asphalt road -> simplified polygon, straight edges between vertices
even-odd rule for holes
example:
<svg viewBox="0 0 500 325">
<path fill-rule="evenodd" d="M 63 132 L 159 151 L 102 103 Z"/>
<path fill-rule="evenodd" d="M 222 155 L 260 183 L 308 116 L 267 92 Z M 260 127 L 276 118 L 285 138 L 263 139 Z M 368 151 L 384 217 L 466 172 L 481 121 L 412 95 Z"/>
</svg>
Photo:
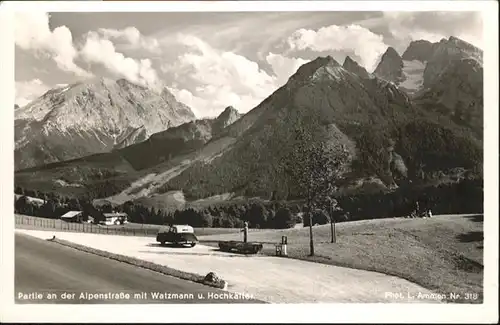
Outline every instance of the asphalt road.
<svg viewBox="0 0 500 325">
<path fill-rule="evenodd" d="M 46 303 L 86 304 L 131 303 L 135 304 L 148 303 L 259 303 L 259 301 L 234 297 L 229 297 L 227 292 L 199 284 L 164 275 L 156 272 L 83 252 L 51 242 L 16 233 L 15 238 L 15 294 L 16 303 Z"/>
</svg>

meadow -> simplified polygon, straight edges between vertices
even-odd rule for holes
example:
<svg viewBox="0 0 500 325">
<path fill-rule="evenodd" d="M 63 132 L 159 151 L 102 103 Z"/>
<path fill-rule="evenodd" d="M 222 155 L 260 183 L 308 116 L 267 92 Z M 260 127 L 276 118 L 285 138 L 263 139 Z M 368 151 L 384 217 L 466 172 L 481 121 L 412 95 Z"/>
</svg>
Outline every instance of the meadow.
<svg viewBox="0 0 500 325">
<path fill-rule="evenodd" d="M 379 272 L 400 277 L 440 293 L 458 293 L 461 298 L 453 302 L 474 303 L 481 303 L 483 298 L 483 215 L 444 215 L 425 219 L 410 219 L 396 218 L 345 222 L 336 224 L 336 243 L 331 243 L 331 232 L 330 225 L 313 226 L 313 233 L 315 245 L 315 256 L 309 256 L 309 228 L 261 231 L 249 234 L 248 240 L 263 243 L 263 254 L 275 255 L 275 244 L 281 242 L 281 236 L 287 236 L 287 249 L 288 257 L 315 262 Z M 238 234 L 230 233 L 205 236 L 199 236 L 201 242 L 215 246 L 219 240 L 240 240 Z"/>
</svg>

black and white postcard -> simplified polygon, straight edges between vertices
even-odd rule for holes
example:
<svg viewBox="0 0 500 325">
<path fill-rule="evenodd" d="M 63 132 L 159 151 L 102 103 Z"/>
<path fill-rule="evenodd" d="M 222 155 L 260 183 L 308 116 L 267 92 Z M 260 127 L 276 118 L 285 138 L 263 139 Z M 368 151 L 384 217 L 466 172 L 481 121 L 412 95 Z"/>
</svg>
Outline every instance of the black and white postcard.
<svg viewBox="0 0 500 325">
<path fill-rule="evenodd" d="M 1 4 L 2 70 L 2 320 L 21 322 L 313 322 L 494 322 L 498 317 L 498 135 L 498 3 L 486 1 L 434 2 L 249 1 L 119 2 L 110 1 L 56 2 L 10 2 Z"/>
</svg>

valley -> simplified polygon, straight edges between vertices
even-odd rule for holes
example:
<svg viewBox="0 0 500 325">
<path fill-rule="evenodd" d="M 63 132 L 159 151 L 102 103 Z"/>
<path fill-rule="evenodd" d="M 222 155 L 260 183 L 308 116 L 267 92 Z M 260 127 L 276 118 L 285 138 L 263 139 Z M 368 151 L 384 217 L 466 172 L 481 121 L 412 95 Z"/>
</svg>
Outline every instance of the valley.
<svg viewBox="0 0 500 325">
<path fill-rule="evenodd" d="M 347 152 L 347 168 L 338 187 L 336 196 L 400 192 L 415 186 L 432 186 L 481 177 L 482 153 L 482 127 L 478 123 L 482 113 L 481 94 L 474 89 L 482 89 L 479 50 L 452 36 L 437 43 L 413 41 L 401 56 L 389 47 L 372 75 L 349 56 L 342 66 L 330 56 L 317 58 L 301 66 L 286 83 L 248 113 L 240 115 L 234 107 L 227 107 L 217 118 L 197 119 L 175 125 L 142 139 L 139 135 L 145 132 L 132 130 L 129 135 L 138 143 L 126 143 L 124 136 L 118 136 L 114 148 L 110 151 L 18 170 L 15 174 L 16 187 L 91 201 L 96 207 L 111 206 L 122 209 L 126 202 L 171 213 L 176 210 L 221 204 L 226 205 L 252 199 L 268 202 L 275 200 L 282 202 L 298 199 L 286 175 L 279 170 L 280 161 L 289 155 L 294 146 L 294 125 L 299 125 L 306 132 L 315 131 L 313 141 L 326 141 L 335 153 Z M 44 114 L 40 100 L 16 111 L 19 123 L 36 111 L 39 120 Z M 42 98 L 65 98 L 59 93 L 78 92 L 83 84 L 50 91 Z M 467 87 L 473 89 L 455 97 L 452 89 Z M 126 91 L 134 87 L 119 80 L 118 85 Z M 474 105 L 464 116 L 459 106 Z M 164 93 L 169 102 L 175 103 L 175 97 Z M 22 143 L 24 135 L 16 133 Z M 111 81 L 101 81 L 109 87 Z M 430 83 L 437 74 L 437 81 Z"/>
</svg>

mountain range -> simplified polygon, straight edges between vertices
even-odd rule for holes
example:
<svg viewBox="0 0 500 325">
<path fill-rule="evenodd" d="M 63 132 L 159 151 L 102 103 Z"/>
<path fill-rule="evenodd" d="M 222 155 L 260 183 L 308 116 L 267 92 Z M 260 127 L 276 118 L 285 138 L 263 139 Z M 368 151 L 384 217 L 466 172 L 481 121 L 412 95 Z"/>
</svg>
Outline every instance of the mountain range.
<svg viewBox="0 0 500 325">
<path fill-rule="evenodd" d="M 150 135 L 195 119 L 195 116 L 189 107 L 177 101 L 173 95 L 165 88 L 160 94 L 145 87 L 139 86 L 122 79 L 116 81 L 103 78 L 97 78 L 91 80 L 49 90 L 45 94 L 22 108 L 15 109 L 15 168 L 20 169 L 43 165 L 48 163 L 72 159 L 123 147 L 146 140 Z"/>
<path fill-rule="evenodd" d="M 75 195 L 87 195 L 116 204 L 135 200 L 155 206 L 169 198 L 182 202 L 223 196 L 227 198 L 239 196 L 288 199 L 293 197 L 293 189 L 276 166 L 293 148 L 294 126 L 300 123 L 305 129 L 314 130 L 316 137 L 313 141 L 325 141 L 338 153 L 347 152 L 350 160 L 343 185 L 346 189 L 359 189 L 367 185 L 381 189 L 389 190 L 420 179 L 422 174 L 436 176 L 456 173 L 457 169 L 477 171 L 482 164 L 482 51 L 454 37 L 435 43 L 424 41 L 412 42 L 401 57 L 392 47 L 387 49 L 372 74 L 348 56 L 342 66 L 330 56 L 320 57 L 301 66 L 288 82 L 247 113 L 241 116 L 233 107 L 226 108 L 217 118 L 196 120 L 188 107 L 180 103 L 167 91 L 159 95 L 124 81 L 83 84 L 77 85 L 71 95 L 45 95 L 25 107 L 16 109 L 16 162 L 18 167 L 36 166 L 16 172 L 16 185 L 43 190 L 61 191 Z M 82 98 L 90 102 L 95 113 L 93 122 L 63 122 L 64 113 L 82 117 L 85 111 Z M 120 101 L 126 113 L 112 115 L 113 124 L 98 119 L 109 114 L 110 102 Z M 53 139 L 64 139 L 77 147 L 63 150 L 64 154 L 39 154 L 60 150 L 60 146 L 50 144 Z M 85 124 L 86 133 L 65 131 Z M 48 92 L 58 94 L 67 90 L 56 89 Z M 43 141 L 37 139 L 38 134 L 46 134 Z M 88 88 L 98 95 L 89 95 Z M 35 159 L 44 165 L 35 166 Z"/>
<path fill-rule="evenodd" d="M 449 65 L 463 59 L 477 61 L 482 67 L 482 50 L 481 50 L 466 42 L 452 36 L 435 43 L 424 40 L 412 41 L 402 55 L 396 52 L 395 48 L 389 47 L 383 55 L 374 72 L 377 77 L 393 82 L 410 94 L 416 94 L 422 91 L 426 91 L 436 85 L 437 78 L 447 70 L 455 68 Z"/>
<path fill-rule="evenodd" d="M 429 111 L 436 112 L 440 115 L 445 115 L 459 125 L 473 129 L 474 137 L 482 139 L 483 129 L 483 51 L 468 43 L 452 36 L 435 43 L 424 40 L 412 41 L 401 57 L 391 46 L 385 52 L 373 74 L 382 79 L 392 82 L 411 96 L 413 101 Z"/>
</svg>

